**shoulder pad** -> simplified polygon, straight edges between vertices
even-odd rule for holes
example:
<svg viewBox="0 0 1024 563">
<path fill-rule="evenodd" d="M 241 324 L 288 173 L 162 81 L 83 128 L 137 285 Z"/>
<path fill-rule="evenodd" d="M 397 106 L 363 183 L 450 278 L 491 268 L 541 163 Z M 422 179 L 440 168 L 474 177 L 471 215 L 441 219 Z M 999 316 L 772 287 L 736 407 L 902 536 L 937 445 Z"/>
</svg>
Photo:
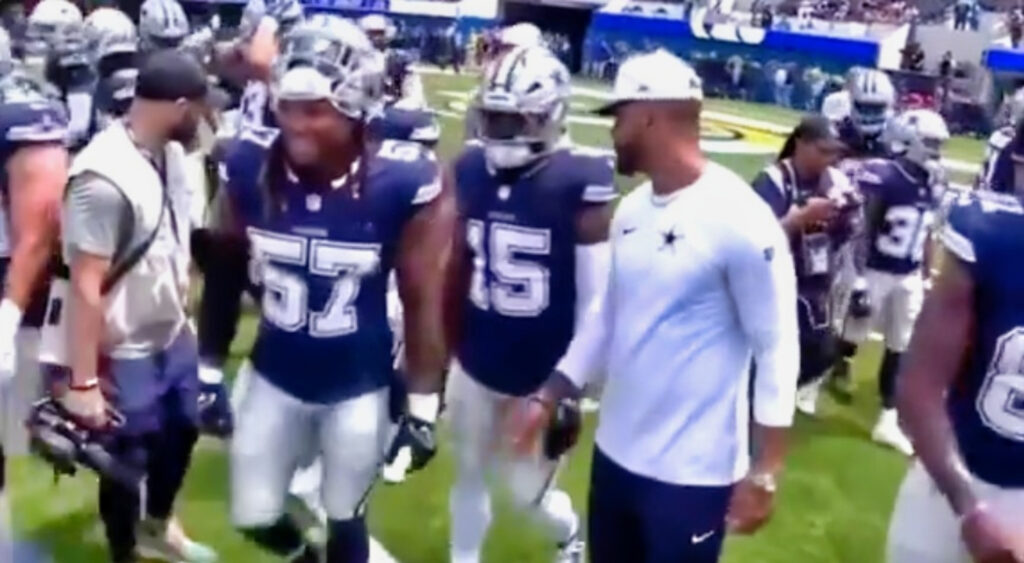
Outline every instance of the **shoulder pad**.
<svg viewBox="0 0 1024 563">
<path fill-rule="evenodd" d="M 42 143 L 63 142 L 67 137 L 68 120 L 64 108 L 54 102 L 40 97 L 32 100 L 25 100 L 0 104 L 0 129 L 5 143 L 21 144 L 28 143 Z"/>
<path fill-rule="evenodd" d="M 384 166 L 380 167 L 380 175 L 388 190 L 393 190 L 403 194 L 408 194 L 408 200 L 414 205 L 426 204 L 435 199 L 441 192 L 442 187 L 440 171 L 436 156 L 433 151 L 418 143 L 406 141 L 384 140 L 380 144 L 374 156 L 383 161 Z"/>
<path fill-rule="evenodd" d="M 605 203 L 615 200 L 618 195 L 615 185 L 615 154 L 611 151 L 587 147 L 573 146 L 569 151 L 572 158 L 572 166 L 583 187 L 581 194 L 582 201 L 590 203 Z"/>
</svg>

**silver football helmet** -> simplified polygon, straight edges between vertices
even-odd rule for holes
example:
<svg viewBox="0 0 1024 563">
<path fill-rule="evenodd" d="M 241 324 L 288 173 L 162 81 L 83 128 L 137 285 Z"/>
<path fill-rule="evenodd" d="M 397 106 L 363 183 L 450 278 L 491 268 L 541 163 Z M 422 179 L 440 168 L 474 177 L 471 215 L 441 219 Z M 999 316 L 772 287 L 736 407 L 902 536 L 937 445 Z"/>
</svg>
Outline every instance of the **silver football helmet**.
<svg viewBox="0 0 1024 563">
<path fill-rule="evenodd" d="M 87 16 L 84 23 L 85 38 L 87 43 L 91 59 L 94 64 L 111 55 L 136 53 L 138 46 L 138 33 L 135 25 L 125 13 L 115 8 L 103 7 L 96 9 Z"/>
<path fill-rule="evenodd" d="M 330 14 L 315 14 L 295 26 L 282 40 L 280 53 L 274 64 L 272 80 L 273 100 L 329 100 L 339 112 L 353 119 L 365 120 L 380 106 L 383 95 L 383 65 L 378 54 L 362 30 L 350 20 Z"/>
<path fill-rule="evenodd" d="M 869 137 L 879 136 L 885 129 L 887 121 L 892 118 L 896 102 L 896 91 L 888 75 L 882 71 L 875 69 L 865 69 L 852 74 L 850 87 L 851 109 L 850 115 L 854 126 L 862 135 Z"/>
<path fill-rule="evenodd" d="M 66 0 L 42 0 L 32 11 L 28 18 L 25 34 L 24 55 L 25 67 L 35 74 L 42 76 L 47 59 L 52 52 L 54 47 L 58 44 L 57 37 L 63 34 L 66 28 L 81 25 L 83 21 L 82 13 L 76 5 Z"/>
<path fill-rule="evenodd" d="M 299 0 L 248 0 L 245 5 L 239 26 L 240 37 L 244 40 L 248 40 L 256 30 L 264 16 L 274 19 L 278 25 L 278 35 L 282 36 L 287 34 L 297 24 L 304 18 L 304 10 Z"/>
<path fill-rule="evenodd" d="M 546 48 L 534 46 L 514 48 L 490 64 L 485 71 L 476 106 L 480 117 L 479 131 L 489 164 L 494 168 L 505 169 L 525 166 L 553 150 L 564 132 L 571 90 L 570 75 L 563 63 Z"/>
<path fill-rule="evenodd" d="M 176 0 L 145 0 L 140 9 L 139 24 L 138 29 L 141 48 L 146 51 L 166 48 L 177 48 L 190 33 L 190 26 L 182 5 Z"/>
<path fill-rule="evenodd" d="M 943 117 L 935 111 L 926 109 L 915 109 L 906 111 L 897 116 L 894 121 L 894 126 L 890 129 L 894 152 L 928 171 L 934 176 L 942 172 L 941 159 L 941 151 L 950 137 L 947 125 Z"/>
</svg>

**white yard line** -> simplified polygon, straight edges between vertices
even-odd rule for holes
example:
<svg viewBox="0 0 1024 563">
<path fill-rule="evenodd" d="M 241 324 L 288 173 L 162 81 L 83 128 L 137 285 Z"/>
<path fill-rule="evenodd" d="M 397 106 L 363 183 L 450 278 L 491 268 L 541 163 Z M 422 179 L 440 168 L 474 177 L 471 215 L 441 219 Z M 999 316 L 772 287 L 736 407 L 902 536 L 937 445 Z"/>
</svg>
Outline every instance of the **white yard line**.
<svg viewBox="0 0 1024 563">
<path fill-rule="evenodd" d="M 370 541 L 370 552 L 369 563 L 399 563 L 376 539 L 371 536 Z"/>
</svg>

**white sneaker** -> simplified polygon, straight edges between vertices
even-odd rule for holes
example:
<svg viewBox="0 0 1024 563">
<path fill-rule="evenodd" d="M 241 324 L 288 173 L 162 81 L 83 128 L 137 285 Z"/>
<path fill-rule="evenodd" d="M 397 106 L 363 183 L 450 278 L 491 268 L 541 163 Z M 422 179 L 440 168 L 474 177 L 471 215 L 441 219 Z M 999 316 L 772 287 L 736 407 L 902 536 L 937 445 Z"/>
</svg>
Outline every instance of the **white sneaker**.
<svg viewBox="0 0 1024 563">
<path fill-rule="evenodd" d="M 797 410 L 806 415 L 811 417 L 816 416 L 817 404 L 823 379 L 818 380 L 798 388 L 796 396 L 796 406 Z"/>
<path fill-rule="evenodd" d="M 170 563 L 213 563 L 217 561 L 217 553 L 211 548 L 203 544 L 193 541 L 186 536 L 176 518 L 165 521 L 150 518 L 140 523 L 136 531 L 136 552 L 140 558 L 163 561 Z"/>
<path fill-rule="evenodd" d="M 872 440 L 876 442 L 893 448 L 907 456 L 912 456 L 914 453 L 913 445 L 903 432 L 898 423 L 898 416 L 895 409 L 884 409 L 881 413 L 877 422 L 872 432 Z"/>
<path fill-rule="evenodd" d="M 563 544 L 559 544 L 558 552 L 555 559 L 555 563 L 581 563 L 585 562 L 586 544 L 578 533 L 569 540 Z"/>
</svg>

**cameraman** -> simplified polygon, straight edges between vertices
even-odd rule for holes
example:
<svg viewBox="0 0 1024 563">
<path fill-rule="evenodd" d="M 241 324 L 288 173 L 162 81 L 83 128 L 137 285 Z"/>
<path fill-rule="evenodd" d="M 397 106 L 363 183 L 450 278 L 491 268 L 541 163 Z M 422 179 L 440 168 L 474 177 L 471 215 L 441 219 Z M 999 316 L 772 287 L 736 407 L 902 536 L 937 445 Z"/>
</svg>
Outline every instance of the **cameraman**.
<svg viewBox="0 0 1024 563">
<path fill-rule="evenodd" d="M 753 187 L 773 210 L 791 241 L 798 282 L 798 316 L 800 332 L 801 360 L 799 384 L 805 388 L 798 395 L 798 408 L 813 415 L 818 380 L 831 365 L 836 348 L 829 303 L 836 267 L 836 254 L 853 234 L 860 207 L 860 200 L 845 174 L 833 166 L 838 161 L 844 147 L 833 124 L 825 116 L 813 115 L 804 118 L 788 137 L 776 162 L 769 165 L 754 179 Z"/>
<path fill-rule="evenodd" d="M 189 256 L 185 146 L 192 142 L 208 94 L 205 72 L 189 55 L 169 50 L 152 53 L 139 71 L 135 98 L 124 120 L 118 120 L 95 136 L 74 161 L 64 211 L 64 258 L 70 269 L 66 335 L 71 380 L 60 402 L 74 418 L 109 437 L 108 451 L 124 466 L 145 474 L 145 493 L 101 474 L 99 505 L 113 562 L 134 561 L 136 556 L 191 562 L 215 559 L 210 549 L 190 541 L 178 530 L 167 527 L 174 500 L 184 478 L 197 435 L 198 359 L 195 337 L 186 320 Z M 123 424 L 112 424 L 111 409 L 123 414 Z M 146 498 L 145 514 L 138 529 L 141 497 Z"/>
</svg>

